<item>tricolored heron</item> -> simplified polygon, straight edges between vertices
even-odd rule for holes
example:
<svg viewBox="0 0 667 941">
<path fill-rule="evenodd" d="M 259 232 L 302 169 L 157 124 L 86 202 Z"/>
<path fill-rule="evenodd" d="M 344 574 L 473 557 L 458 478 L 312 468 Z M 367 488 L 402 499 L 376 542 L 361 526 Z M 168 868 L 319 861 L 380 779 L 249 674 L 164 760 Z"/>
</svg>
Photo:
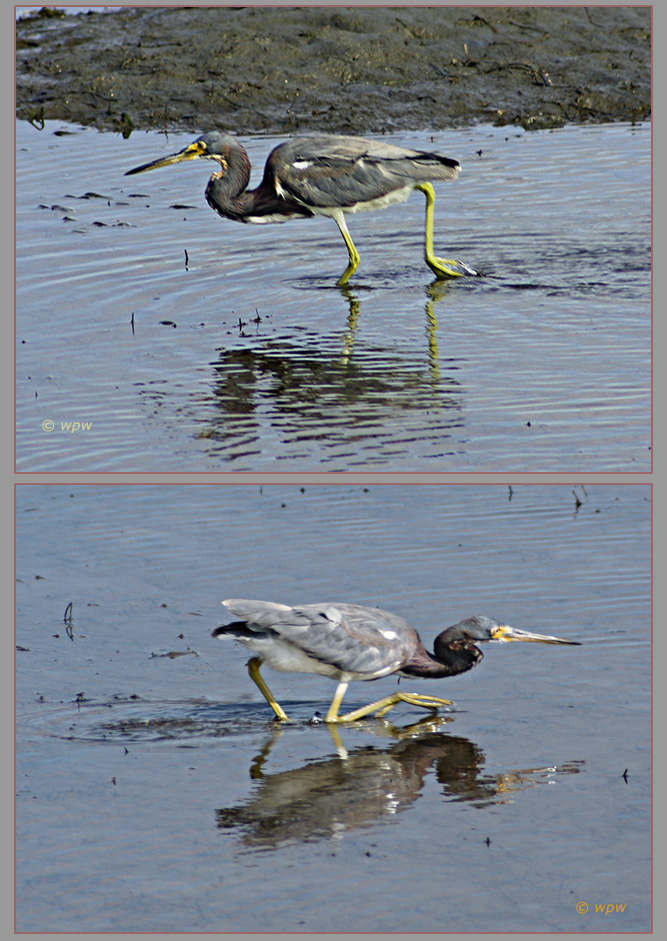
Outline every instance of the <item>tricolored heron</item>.
<svg viewBox="0 0 667 941">
<path fill-rule="evenodd" d="M 254 653 L 247 666 L 250 677 L 263 694 L 278 719 L 287 720 L 287 715 L 268 688 L 259 671 L 263 662 L 278 671 L 320 674 L 337 680 L 338 684 L 325 720 L 332 723 L 353 721 L 373 713 L 381 717 L 400 702 L 433 710 L 452 702 L 423 694 L 396 692 L 342 716 L 337 713 L 349 683 L 354 680 L 372 680 L 395 673 L 407 677 L 440 678 L 464 673 L 478 664 L 484 656 L 474 642 L 503 642 L 514 641 L 574 645 L 580 642 L 518 630 L 487 617 L 468 618 L 437 634 L 432 655 L 426 650 L 417 632 L 407 620 L 391 612 L 352 604 L 310 604 L 294 607 L 270 602 L 232 599 L 221 602 L 238 621 L 214 629 L 213 637 L 230 635 Z"/>
<path fill-rule="evenodd" d="M 226 218 L 245 223 L 283 222 L 295 217 L 330 216 L 337 224 L 349 252 L 349 265 L 337 283 L 344 286 L 358 267 L 360 258 L 347 228 L 345 215 L 363 210 L 380 209 L 406 200 L 414 188 L 422 191 L 426 196 L 425 261 L 439 279 L 478 274 L 463 262 L 439 258 L 433 254 L 434 194 L 432 180 L 455 180 L 460 168 L 458 161 L 437 154 L 414 151 L 382 142 L 347 136 L 321 135 L 295 138 L 276 147 L 268 156 L 262 181 L 256 189 L 248 190 L 251 166 L 246 150 L 236 139 L 223 132 L 211 132 L 200 137 L 179 152 L 132 169 L 125 176 L 201 157 L 215 161 L 220 167 L 211 177 L 206 189 L 206 198 L 211 208 Z"/>
</svg>

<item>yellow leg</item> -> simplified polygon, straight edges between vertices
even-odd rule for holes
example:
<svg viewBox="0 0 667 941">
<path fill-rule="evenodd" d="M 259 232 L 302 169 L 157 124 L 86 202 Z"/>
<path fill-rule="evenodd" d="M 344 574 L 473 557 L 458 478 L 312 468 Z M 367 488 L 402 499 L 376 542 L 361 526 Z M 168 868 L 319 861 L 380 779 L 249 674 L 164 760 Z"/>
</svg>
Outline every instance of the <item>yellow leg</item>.
<svg viewBox="0 0 667 941">
<path fill-rule="evenodd" d="M 338 286 L 344 286 L 348 281 L 351 276 L 356 270 L 360 262 L 360 256 L 351 238 L 342 211 L 338 215 L 333 217 L 337 224 L 347 247 L 349 256 L 349 264 L 345 271 L 338 281 Z"/>
<path fill-rule="evenodd" d="M 326 717 L 325 722 L 340 723 L 352 722 L 374 713 L 379 717 L 383 717 L 390 709 L 401 702 L 427 709 L 436 710 L 443 706 L 453 705 L 452 701 L 426 695 L 418 694 L 397 692 L 373 702 L 368 705 L 341 716 L 337 714 L 347 687 L 348 683 L 339 683 Z"/>
<path fill-rule="evenodd" d="M 326 722 L 334 722 L 345 721 L 344 717 L 338 717 L 338 711 L 349 683 L 341 682 L 338 686 L 335 693 L 325 719 Z"/>
<path fill-rule="evenodd" d="M 428 183 L 421 183 L 416 188 L 424 192 L 426 199 L 425 248 L 425 261 L 438 278 L 451 278 L 465 276 L 477 276 L 476 271 L 460 261 L 439 258 L 434 255 L 433 246 L 434 213 L 435 195 L 432 185 Z"/>
<path fill-rule="evenodd" d="M 288 721 L 288 717 L 267 686 L 260 673 L 260 668 L 262 661 L 259 657 L 254 657 L 249 660 L 247 665 L 249 676 L 259 689 L 273 710 L 277 718 L 283 721 Z"/>
<path fill-rule="evenodd" d="M 392 697 L 386 698 L 393 700 L 376 711 L 377 717 L 382 717 L 399 702 L 403 702 L 424 708 L 436 710 L 442 706 L 449 706 L 455 704 L 451 701 L 420 694 L 409 694 L 397 693 Z"/>
</svg>

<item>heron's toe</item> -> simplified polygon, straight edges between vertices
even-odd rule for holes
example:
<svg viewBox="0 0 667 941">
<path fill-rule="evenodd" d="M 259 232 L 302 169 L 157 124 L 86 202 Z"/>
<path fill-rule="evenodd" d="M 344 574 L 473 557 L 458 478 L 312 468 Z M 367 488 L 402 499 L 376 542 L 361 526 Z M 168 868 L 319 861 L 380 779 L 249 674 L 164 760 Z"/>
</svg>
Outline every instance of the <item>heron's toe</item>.
<svg viewBox="0 0 667 941">
<path fill-rule="evenodd" d="M 431 256 L 425 260 L 438 278 L 450 278 L 470 276 L 474 277 L 478 276 L 478 272 L 474 269 L 461 261 L 439 258 Z"/>
</svg>

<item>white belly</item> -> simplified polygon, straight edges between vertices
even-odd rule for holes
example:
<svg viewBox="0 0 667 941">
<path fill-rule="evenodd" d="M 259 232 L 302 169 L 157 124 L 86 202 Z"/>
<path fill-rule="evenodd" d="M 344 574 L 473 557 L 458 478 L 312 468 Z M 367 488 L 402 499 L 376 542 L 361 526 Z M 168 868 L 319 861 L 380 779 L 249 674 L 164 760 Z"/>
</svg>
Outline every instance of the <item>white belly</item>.
<svg viewBox="0 0 667 941">
<path fill-rule="evenodd" d="M 414 188 L 414 184 L 409 184 L 401 188 L 394 190 L 378 198 L 364 202 L 356 203 L 350 206 L 342 207 L 322 208 L 309 206 L 312 212 L 316 214 L 328 215 L 334 217 L 338 213 L 342 212 L 346 214 L 367 211 L 380 210 L 388 207 L 388 206 L 402 203 L 406 201 Z"/>
<path fill-rule="evenodd" d="M 312 658 L 299 648 L 275 637 L 269 641 L 259 636 L 255 638 L 234 637 L 252 652 L 260 656 L 263 661 L 274 670 L 284 672 L 298 672 L 320 674 L 341 681 L 348 682 L 355 677 L 342 671 L 331 665 Z"/>
<path fill-rule="evenodd" d="M 314 659 L 298 647 L 274 636 L 270 641 L 259 636 L 251 638 L 235 636 L 235 640 L 241 643 L 251 652 L 261 657 L 262 661 L 274 670 L 282 672 L 299 672 L 323 675 L 340 682 L 348 683 L 354 680 L 361 680 L 368 681 L 394 672 L 395 665 L 390 666 L 374 675 L 343 670 L 333 665 Z"/>
</svg>

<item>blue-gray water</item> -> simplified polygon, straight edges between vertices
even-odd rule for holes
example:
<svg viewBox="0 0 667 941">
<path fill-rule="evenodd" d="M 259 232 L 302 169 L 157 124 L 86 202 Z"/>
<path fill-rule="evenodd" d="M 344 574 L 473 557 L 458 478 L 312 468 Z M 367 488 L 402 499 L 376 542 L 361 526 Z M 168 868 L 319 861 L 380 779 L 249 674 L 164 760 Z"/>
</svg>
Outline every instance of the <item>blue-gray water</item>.
<svg viewBox="0 0 667 941">
<path fill-rule="evenodd" d="M 216 217 L 202 195 L 211 167 L 203 161 L 126 179 L 125 170 L 181 147 L 191 138 L 134 133 L 130 139 L 52 123 L 42 131 L 20 122 L 17 129 L 17 466 L 21 471 L 168 470 L 647 471 L 650 464 L 650 125 L 587 126 L 532 133 L 490 127 L 388 136 L 386 140 L 455 156 L 464 166 L 459 182 L 437 186 L 435 249 L 439 255 L 460 258 L 486 274 L 484 278 L 436 284 L 422 259 L 423 199 L 416 193 L 405 205 L 352 217 L 349 224 L 362 260 L 347 292 L 335 287 L 348 256 L 332 220 L 317 219 L 272 226 L 243 226 Z M 258 179 L 274 138 L 244 138 Z"/>
<path fill-rule="evenodd" d="M 646 486 L 353 486 L 344 484 L 322 486 L 18 486 L 17 762 L 17 927 L 21 931 L 477 932 L 638 932 L 650 928 L 650 488 Z M 297 603 L 343 600 L 388 608 L 410 619 L 428 647 L 439 629 L 469 614 L 486 613 L 522 628 L 582 641 L 582 646 L 486 645 L 484 662 L 463 677 L 400 686 L 456 700 L 451 712 L 412 728 L 424 713 L 401 705 L 385 721 L 360 722 L 335 734 L 307 721 L 329 703 L 335 685 L 323 677 L 268 673 L 269 684 L 293 721 L 280 728 L 245 672 L 246 651 L 232 641 L 213 640 L 210 630 L 224 620 L 220 600 L 235 596 Z M 348 709 L 396 689 L 394 678 L 351 685 L 345 700 Z M 71 601 L 72 623 L 62 620 Z"/>
</svg>

